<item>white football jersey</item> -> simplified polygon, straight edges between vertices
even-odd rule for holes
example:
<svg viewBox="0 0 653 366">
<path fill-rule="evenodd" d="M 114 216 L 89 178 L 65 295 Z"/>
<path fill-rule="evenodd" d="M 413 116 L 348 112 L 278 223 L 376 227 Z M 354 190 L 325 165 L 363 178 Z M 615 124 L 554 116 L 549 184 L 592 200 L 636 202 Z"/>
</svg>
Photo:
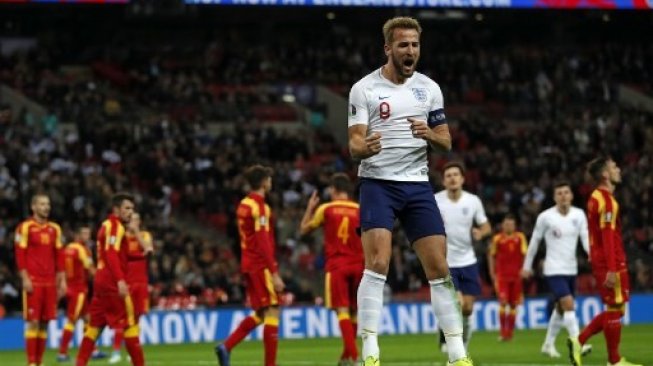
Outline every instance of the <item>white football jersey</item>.
<svg viewBox="0 0 653 366">
<path fill-rule="evenodd" d="M 407 117 L 413 117 L 428 121 L 430 126 L 447 123 L 443 108 L 443 96 L 438 84 L 423 74 L 416 72 L 401 85 L 394 84 L 383 76 L 380 68 L 354 84 L 350 92 L 348 126 L 363 124 L 368 125 L 367 135 L 377 132 L 381 134 L 381 143 L 382 149 L 380 153 L 362 160 L 359 169 L 359 177 L 398 181 L 428 181 L 427 152 L 427 142 L 420 138 L 414 138 Z"/>
<path fill-rule="evenodd" d="M 579 238 L 586 253 L 589 253 L 589 238 L 587 218 L 583 210 L 572 206 L 565 216 L 554 206 L 542 212 L 538 215 L 523 266 L 527 270 L 531 270 L 540 242 L 544 237 L 546 248 L 546 254 L 544 264 L 544 275 L 548 276 L 557 275 L 577 275 L 577 265 L 576 250 Z"/>
<path fill-rule="evenodd" d="M 455 202 L 449 199 L 447 195 L 447 191 L 443 190 L 434 195 L 445 225 L 447 249 L 447 261 L 450 267 L 458 268 L 468 266 L 476 263 L 477 259 L 474 251 L 471 231 L 474 225 L 482 225 L 488 221 L 481 201 L 479 197 L 466 191 L 462 191 L 460 198 Z"/>
</svg>

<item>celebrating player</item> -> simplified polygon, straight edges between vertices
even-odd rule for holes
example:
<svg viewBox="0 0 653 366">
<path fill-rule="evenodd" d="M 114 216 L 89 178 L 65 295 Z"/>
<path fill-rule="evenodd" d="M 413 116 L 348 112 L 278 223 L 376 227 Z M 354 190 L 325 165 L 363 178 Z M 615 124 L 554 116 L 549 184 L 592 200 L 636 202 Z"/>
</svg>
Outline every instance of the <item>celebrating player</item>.
<svg viewBox="0 0 653 366">
<path fill-rule="evenodd" d="M 463 190 L 464 178 L 464 168 L 462 164 L 457 162 L 448 162 L 443 169 L 443 182 L 445 189 L 435 195 L 435 199 L 445 220 L 447 251 L 447 260 L 456 289 L 462 306 L 463 324 L 463 338 L 466 349 L 471 338 L 472 330 L 469 323 L 469 319 L 473 313 L 475 297 L 481 294 L 480 274 L 472 240 L 479 241 L 491 234 L 492 230 L 480 199 L 475 195 Z"/>
<path fill-rule="evenodd" d="M 500 304 L 499 312 L 500 318 L 500 341 L 507 341 L 512 339 L 515 323 L 517 306 L 523 302 L 522 280 L 520 274 L 527 248 L 526 236 L 521 232 L 516 230 L 516 219 L 514 215 L 508 213 L 504 218 L 501 225 L 501 231 L 493 237 L 488 255 L 489 273 L 494 284 Z"/>
<path fill-rule="evenodd" d="M 359 205 L 349 199 L 349 193 L 351 189 L 350 179 L 344 174 L 338 173 L 333 175 L 328 190 L 331 202 L 323 204 L 318 207 L 319 199 L 316 191 L 312 194 L 301 222 L 300 233 L 304 235 L 323 225 L 325 238 L 324 249 L 326 260 L 325 268 L 326 272 L 325 281 L 325 305 L 337 312 L 341 332 L 343 340 L 343 351 L 339 362 L 339 366 L 353 366 L 358 356 L 358 351 L 356 345 L 356 329 L 355 325 L 356 309 L 356 294 L 364 268 L 364 259 L 361 241 L 356 231 L 359 226 Z"/>
<path fill-rule="evenodd" d="M 136 212 L 134 212 L 129 223 L 126 228 L 125 240 L 127 245 L 128 257 L 128 264 L 126 276 L 126 280 L 134 307 L 135 322 L 138 323 L 140 317 L 149 311 L 148 272 L 148 254 L 153 251 L 152 240 L 152 236 L 149 231 L 141 230 L 141 216 Z M 112 364 L 120 362 L 122 358 L 120 350 L 124 335 L 123 329 L 115 329 L 113 351 L 107 363 Z"/>
<path fill-rule="evenodd" d="M 348 128 L 350 154 L 355 159 L 360 159 L 360 216 L 365 264 L 365 269 L 357 295 L 358 311 L 362 341 L 362 358 L 365 366 L 379 365 L 378 326 L 383 303 L 383 291 L 390 263 L 392 234 L 395 219 L 399 218 L 407 237 L 421 262 L 430 285 L 432 306 L 449 344 L 449 362 L 454 365 L 471 365 L 462 341 L 462 321 L 446 260 L 446 249 L 444 225 L 428 180 L 427 147 L 447 151 L 451 149 L 451 138 L 444 113 L 442 93 L 437 83 L 414 70 L 419 60 L 421 27 L 415 19 L 407 17 L 397 17 L 389 20 L 383 25 L 384 47 L 387 63 L 357 82 L 350 90 Z"/>
<path fill-rule="evenodd" d="M 91 228 L 86 225 L 82 225 L 77 228 L 75 235 L 75 240 L 66 246 L 64 252 L 64 266 L 66 275 L 67 287 L 66 299 L 67 303 L 66 321 L 61 340 L 57 361 L 62 362 L 69 361 L 68 348 L 74 332 L 76 322 L 81 318 L 85 317 L 88 309 L 89 279 L 89 275 L 94 275 L 95 269 L 93 262 L 92 255 L 88 247 L 88 243 L 91 239 Z"/>
<path fill-rule="evenodd" d="M 128 265 L 128 250 L 125 238 L 125 225 L 130 222 L 134 209 L 134 198 L 129 194 L 119 193 L 112 196 L 112 212 L 102 224 L 97 235 L 98 267 L 94 281 L 94 295 L 89 308 L 90 320 L 81 345 L 76 364 L 78 366 L 86 366 L 97 338 L 103 327 L 107 325 L 114 329 L 124 329 L 124 340 L 133 366 L 144 366 L 144 355 L 139 339 L 139 326 L 135 318 L 134 307 L 125 278 Z"/>
<path fill-rule="evenodd" d="M 216 346 L 215 352 L 221 366 L 230 366 L 230 353 L 249 333 L 262 323 L 264 324 L 263 339 L 265 353 L 264 358 L 264 366 L 275 366 L 278 342 L 279 306 L 279 300 L 278 293 L 284 290 L 285 285 L 278 272 L 277 263 L 274 256 L 275 246 L 273 225 L 271 221 L 272 215 L 270 207 L 265 203 L 265 195 L 270 192 L 272 185 L 272 169 L 259 165 L 255 165 L 248 168 L 245 172 L 245 177 L 252 191 L 240 202 L 236 212 L 239 232 L 241 241 L 241 270 L 245 279 L 248 301 L 254 312 L 240 323 L 238 327 L 223 343 Z"/>
<path fill-rule="evenodd" d="M 585 252 L 589 252 L 589 243 L 587 225 L 587 218 L 582 210 L 572 206 L 573 196 L 569 182 L 562 181 L 554 184 L 554 196 L 555 206 L 543 211 L 538 215 L 523 266 L 523 277 L 528 278 L 532 275 L 532 267 L 540 242 L 544 238 L 546 246 L 546 253 L 543 272 L 556 301 L 556 308 L 552 313 L 546 337 L 541 350 L 543 354 L 553 357 L 560 357 L 555 347 L 555 340 L 561 324 L 567 329 L 570 340 L 576 349 L 577 363 L 582 354 L 590 351 L 589 345 L 583 351 L 578 343 L 579 326 L 574 303 L 577 269 L 577 262 L 576 251 L 579 239 Z"/>
<path fill-rule="evenodd" d="M 56 314 L 57 298 L 63 296 L 66 292 L 66 281 L 63 269 L 63 246 L 61 240 L 61 229 L 59 225 L 48 220 L 51 208 L 49 196 L 40 193 L 34 195 L 31 200 L 31 208 L 33 216 L 19 224 L 16 229 L 15 241 L 16 263 L 22 281 L 23 293 L 23 315 L 26 322 L 25 336 L 28 365 L 33 366 L 41 365 L 47 337 L 47 325 L 49 321 L 55 319 Z"/>
<path fill-rule="evenodd" d="M 608 354 L 608 366 L 639 366 L 628 361 L 620 355 L 619 346 L 621 335 L 621 318 L 624 313 L 625 306 L 629 299 L 630 286 L 625 252 L 622 239 L 622 225 L 620 217 L 620 207 L 613 194 L 617 184 L 621 183 L 621 170 L 611 158 L 600 157 L 591 161 L 588 165 L 588 172 L 596 187 L 589 198 L 587 210 L 588 214 L 591 263 L 594 277 L 599 286 L 602 300 L 607 310 L 597 315 L 586 327 L 581 333 L 578 339 L 579 344 L 585 344 L 590 337 L 602 330 L 606 339 Z M 580 366 L 581 361 L 577 354 L 577 344 L 570 343 L 570 357 L 573 365 Z"/>
</svg>

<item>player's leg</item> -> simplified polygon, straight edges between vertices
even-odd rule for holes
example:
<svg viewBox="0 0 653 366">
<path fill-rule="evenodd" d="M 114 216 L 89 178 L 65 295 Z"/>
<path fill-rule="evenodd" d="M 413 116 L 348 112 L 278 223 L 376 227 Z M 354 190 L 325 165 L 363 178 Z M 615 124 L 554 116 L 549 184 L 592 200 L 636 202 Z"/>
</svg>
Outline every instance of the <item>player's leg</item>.
<svg viewBox="0 0 653 366">
<path fill-rule="evenodd" d="M 558 299 L 559 306 L 562 310 L 563 324 L 567 330 L 569 337 L 567 340 L 570 360 L 573 365 L 579 366 L 582 364 L 581 355 L 582 347 L 578 339 L 579 331 L 579 326 L 575 311 L 574 297 L 573 296 L 575 292 L 575 276 L 564 276 L 564 282 L 566 282 L 565 293 Z"/>
<path fill-rule="evenodd" d="M 478 264 L 475 264 L 462 268 L 463 272 L 463 276 L 460 282 L 460 286 L 459 290 L 462 294 L 461 304 L 463 319 L 463 340 L 466 348 L 467 348 L 471 339 L 473 330 L 471 326 L 471 318 L 473 314 L 475 298 L 481 294 L 480 276 Z"/>
<path fill-rule="evenodd" d="M 43 286 L 43 296 L 41 299 L 41 305 L 42 311 L 38 326 L 37 342 L 36 347 L 36 363 L 41 366 L 43 358 L 46 349 L 47 333 L 47 326 L 50 321 L 56 319 L 57 295 L 57 290 L 54 284 L 53 285 Z"/>
<path fill-rule="evenodd" d="M 120 299 L 120 305 L 123 305 L 124 313 L 116 312 L 115 316 L 117 320 L 108 319 L 111 325 L 115 324 L 114 329 L 124 329 L 124 344 L 134 366 L 144 366 L 145 363 L 143 350 L 140 341 L 140 330 L 137 316 L 131 295 L 127 295 L 126 297 Z"/>
<path fill-rule="evenodd" d="M 513 337 L 516 321 L 517 310 L 518 306 L 522 303 L 523 299 L 522 288 L 522 282 L 520 278 L 510 280 L 510 285 L 508 295 L 508 303 L 510 307 L 507 319 L 508 323 L 508 334 L 510 340 Z"/>
<path fill-rule="evenodd" d="M 370 179 L 362 178 L 360 182 L 360 222 L 362 234 L 361 236 L 365 260 L 365 267 L 357 293 L 357 302 L 359 327 L 362 340 L 362 347 L 361 354 L 365 366 L 379 364 L 378 330 L 383 303 L 383 293 L 391 256 L 391 241 L 395 218 L 395 213 L 404 203 L 404 197 L 399 183 L 391 183 Z"/>
<path fill-rule="evenodd" d="M 89 307 L 89 318 L 82 342 L 80 346 L 76 361 L 76 366 L 85 366 L 87 365 L 95 346 L 96 341 L 103 328 L 106 324 L 105 310 L 104 305 L 105 298 L 99 298 L 98 296 L 94 296 Z"/>
<path fill-rule="evenodd" d="M 263 332 L 264 354 L 264 366 L 276 366 L 276 361 L 278 345 L 279 320 L 280 310 L 279 305 L 273 305 L 264 310 L 264 327 Z"/>
<path fill-rule="evenodd" d="M 66 321 L 62 335 L 58 354 L 57 361 L 62 362 L 69 360 L 68 349 L 70 342 L 73 336 L 76 322 L 84 306 L 85 300 L 85 295 L 83 292 L 69 291 L 66 297 L 67 304 L 66 307 Z"/>
<path fill-rule="evenodd" d="M 379 360 L 380 350 L 378 344 L 378 327 L 383 304 L 383 295 L 391 254 L 391 231 L 384 228 L 374 228 L 362 232 L 362 240 L 365 257 L 365 269 L 357 293 L 357 303 L 362 344 L 362 357 L 365 366 L 374 365 Z"/>
<path fill-rule="evenodd" d="M 39 287 L 34 286 L 31 292 L 22 291 L 23 311 L 23 316 L 26 324 L 24 336 L 25 338 L 25 349 L 28 366 L 36 365 L 36 353 L 38 333 L 39 328 L 38 325 L 38 321 L 40 317 L 40 307 L 36 307 L 41 297 Z"/>
<path fill-rule="evenodd" d="M 357 358 L 356 339 L 356 335 L 351 321 L 350 306 L 350 297 L 360 281 L 355 280 L 355 277 L 360 278 L 360 273 L 356 274 L 350 273 L 359 268 L 337 268 L 325 274 L 325 305 L 336 312 L 343 343 L 343 350 L 340 359 L 339 364 L 347 364 Z"/>
<path fill-rule="evenodd" d="M 112 351 L 108 361 L 109 364 L 114 364 L 118 363 L 122 361 L 121 349 L 124 338 L 124 329 L 120 328 L 113 329 L 114 333 L 112 347 Z"/>
</svg>

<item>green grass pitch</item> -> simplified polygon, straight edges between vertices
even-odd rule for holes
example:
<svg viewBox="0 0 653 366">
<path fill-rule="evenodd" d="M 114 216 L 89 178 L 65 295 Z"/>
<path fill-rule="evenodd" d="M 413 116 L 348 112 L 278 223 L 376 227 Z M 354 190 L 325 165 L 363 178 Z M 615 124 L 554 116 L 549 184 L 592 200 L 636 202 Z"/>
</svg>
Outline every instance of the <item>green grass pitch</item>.
<svg viewBox="0 0 653 366">
<path fill-rule="evenodd" d="M 542 356 L 539 351 L 544 335 L 544 330 L 516 331 L 513 341 L 504 343 L 497 342 L 498 333 L 494 332 L 478 332 L 473 335 L 470 347 L 470 353 L 476 365 L 489 366 L 514 366 L 569 365 L 564 344 L 565 334 L 564 329 L 558 337 L 557 347 L 563 358 L 553 360 Z M 417 335 L 381 336 L 382 366 L 445 365 L 445 356 L 437 350 L 435 335 L 431 334 Z M 281 340 L 279 344 L 278 366 L 321 366 L 336 365 L 341 349 L 341 339 L 331 338 L 324 339 Z M 217 365 L 212 344 L 185 344 L 181 345 L 145 346 L 146 364 L 152 366 L 192 366 Z M 653 366 L 653 324 L 649 325 L 633 325 L 624 327 L 621 345 L 622 354 L 632 361 L 649 366 Z M 263 354 L 261 342 L 257 341 L 243 342 L 232 352 L 232 366 L 262 365 Z M 593 352 L 584 359 L 584 366 L 606 366 L 606 355 L 605 342 L 601 333 L 590 340 L 594 347 Z M 0 366 L 22 366 L 26 365 L 24 353 L 16 351 L 0 352 Z M 56 365 L 54 350 L 47 350 L 44 365 L 49 366 Z M 90 365 L 107 365 L 107 360 L 91 361 Z M 130 365 L 126 360 L 118 365 Z M 76 355 L 74 348 L 71 354 Z"/>
</svg>

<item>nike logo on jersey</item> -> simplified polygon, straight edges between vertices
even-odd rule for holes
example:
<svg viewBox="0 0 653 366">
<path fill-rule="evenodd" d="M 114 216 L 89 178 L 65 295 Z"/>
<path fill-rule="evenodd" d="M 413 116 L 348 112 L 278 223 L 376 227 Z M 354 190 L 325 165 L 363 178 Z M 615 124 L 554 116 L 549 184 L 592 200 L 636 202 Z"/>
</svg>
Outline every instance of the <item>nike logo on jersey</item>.
<svg viewBox="0 0 653 366">
<path fill-rule="evenodd" d="M 388 98 L 391 96 L 379 96 L 379 98 L 378 96 L 379 100 L 383 100 Z"/>
</svg>

